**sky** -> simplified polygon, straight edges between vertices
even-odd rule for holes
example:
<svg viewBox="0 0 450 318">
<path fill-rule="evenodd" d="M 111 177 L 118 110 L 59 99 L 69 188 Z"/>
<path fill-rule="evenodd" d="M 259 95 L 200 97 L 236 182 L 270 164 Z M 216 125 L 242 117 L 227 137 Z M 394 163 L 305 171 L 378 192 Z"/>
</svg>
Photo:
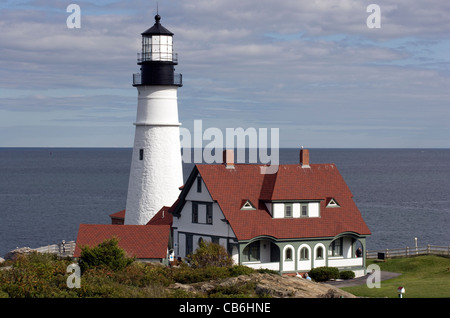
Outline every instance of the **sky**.
<svg viewBox="0 0 450 318">
<path fill-rule="evenodd" d="M 153 25 L 157 7 L 161 16 L 161 24 L 174 33 L 174 51 L 178 53 L 176 72 L 183 73 L 183 86 L 178 91 L 179 118 L 183 128 L 193 131 L 194 121 L 201 120 L 203 129 L 218 128 L 226 135 L 226 128 L 279 129 L 279 147 L 338 148 L 450 148 L 450 4 L 449 0 L 286 0 L 282 1 L 266 0 L 141 0 L 125 1 L 103 0 L 0 0 L 0 147 L 133 147 L 138 91 L 132 85 L 132 74 L 140 71 L 135 59 L 141 48 L 141 33 Z M 66 22 L 71 13 L 66 10 L 72 2 L 80 7 L 80 28 L 69 28 Z M 380 9 L 380 28 L 369 28 L 367 22 L 373 11 L 367 12 L 369 4 L 377 4 Z"/>
</svg>

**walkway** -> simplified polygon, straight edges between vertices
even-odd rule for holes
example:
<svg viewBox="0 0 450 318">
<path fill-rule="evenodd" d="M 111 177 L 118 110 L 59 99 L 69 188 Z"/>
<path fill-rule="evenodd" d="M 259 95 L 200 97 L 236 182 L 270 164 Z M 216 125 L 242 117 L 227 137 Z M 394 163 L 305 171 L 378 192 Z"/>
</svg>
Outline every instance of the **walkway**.
<svg viewBox="0 0 450 318">
<path fill-rule="evenodd" d="M 367 278 L 368 278 L 370 274 L 367 274 L 367 275 L 352 279 L 346 280 L 336 280 L 323 282 L 325 283 L 339 288 L 344 287 L 348 287 L 366 284 Z M 397 277 L 401 275 L 401 273 L 397 273 L 384 271 L 381 271 L 381 281 L 391 279 Z"/>
</svg>

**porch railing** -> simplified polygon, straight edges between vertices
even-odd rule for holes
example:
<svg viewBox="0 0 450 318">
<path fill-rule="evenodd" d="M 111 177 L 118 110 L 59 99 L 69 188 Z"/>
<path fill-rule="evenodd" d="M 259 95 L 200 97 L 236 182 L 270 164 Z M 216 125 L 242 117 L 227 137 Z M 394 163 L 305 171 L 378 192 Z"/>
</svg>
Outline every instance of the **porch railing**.
<svg viewBox="0 0 450 318">
<path fill-rule="evenodd" d="M 259 262 L 244 262 L 243 265 L 256 269 L 268 269 L 276 271 L 279 271 L 280 269 L 280 263 L 278 262 L 261 263 Z"/>
<path fill-rule="evenodd" d="M 363 266 L 363 258 L 361 257 L 348 258 L 338 257 L 329 257 L 328 260 L 328 266 L 333 267 L 344 267 L 359 266 Z"/>
</svg>

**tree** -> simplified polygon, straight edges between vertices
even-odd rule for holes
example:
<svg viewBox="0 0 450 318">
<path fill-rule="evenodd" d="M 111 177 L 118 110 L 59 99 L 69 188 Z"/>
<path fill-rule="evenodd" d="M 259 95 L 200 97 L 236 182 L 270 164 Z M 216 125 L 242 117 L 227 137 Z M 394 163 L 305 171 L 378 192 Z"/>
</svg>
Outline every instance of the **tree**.
<svg viewBox="0 0 450 318">
<path fill-rule="evenodd" d="M 123 269 L 129 265 L 134 261 L 134 258 L 127 258 L 125 251 L 118 246 L 118 238 L 112 238 L 104 241 L 96 246 L 91 248 L 88 246 L 82 247 L 79 263 L 82 272 L 89 268 L 100 266 L 104 266 L 114 271 Z"/>
<path fill-rule="evenodd" d="M 231 258 L 225 248 L 221 245 L 214 243 L 210 242 L 206 242 L 202 240 L 199 244 L 199 247 L 191 254 L 187 258 L 191 265 L 195 268 L 201 268 L 205 267 L 210 266 L 220 267 L 231 266 L 233 262 Z"/>
</svg>

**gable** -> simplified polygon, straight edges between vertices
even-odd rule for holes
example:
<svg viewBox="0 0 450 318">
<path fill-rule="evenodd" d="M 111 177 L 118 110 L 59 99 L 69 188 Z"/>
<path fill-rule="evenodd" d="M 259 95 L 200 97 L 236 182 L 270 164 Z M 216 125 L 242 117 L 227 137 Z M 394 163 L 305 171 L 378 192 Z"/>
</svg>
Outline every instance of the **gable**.
<svg viewBox="0 0 450 318">
<path fill-rule="evenodd" d="M 191 185 L 187 186 L 187 193 L 185 199 L 185 200 L 211 202 L 212 198 L 200 174 L 197 174 L 194 179 L 194 181 Z"/>
</svg>

